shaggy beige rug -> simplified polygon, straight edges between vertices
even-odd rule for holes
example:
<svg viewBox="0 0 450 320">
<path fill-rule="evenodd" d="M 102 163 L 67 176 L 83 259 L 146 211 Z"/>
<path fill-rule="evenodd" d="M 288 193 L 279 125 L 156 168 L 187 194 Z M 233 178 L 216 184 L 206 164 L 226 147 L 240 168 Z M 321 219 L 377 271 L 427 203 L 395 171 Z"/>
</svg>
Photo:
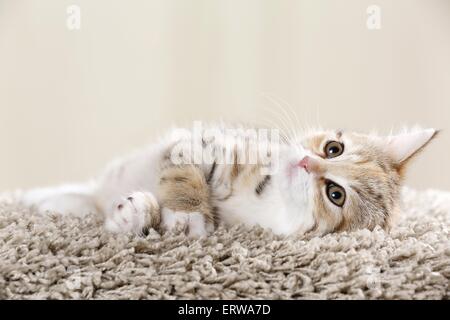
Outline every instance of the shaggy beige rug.
<svg viewBox="0 0 450 320">
<path fill-rule="evenodd" d="M 334 234 L 306 241 L 299 238 L 283 239 L 259 228 L 247 230 L 239 226 L 226 231 L 222 226 L 206 240 L 187 240 L 181 233 L 161 236 L 154 230 L 145 238 L 104 233 L 99 222 L 92 216 L 82 218 L 38 215 L 18 206 L 5 195 L 0 202 L 0 298 L 19 299 L 171 299 L 176 298 L 199 299 L 209 298 L 320 299 L 448 299 L 450 272 L 450 193 L 435 191 L 419 192 L 404 190 L 405 213 L 398 225 L 388 234 L 379 229 L 373 231 L 363 230 L 350 233 Z"/>
</svg>

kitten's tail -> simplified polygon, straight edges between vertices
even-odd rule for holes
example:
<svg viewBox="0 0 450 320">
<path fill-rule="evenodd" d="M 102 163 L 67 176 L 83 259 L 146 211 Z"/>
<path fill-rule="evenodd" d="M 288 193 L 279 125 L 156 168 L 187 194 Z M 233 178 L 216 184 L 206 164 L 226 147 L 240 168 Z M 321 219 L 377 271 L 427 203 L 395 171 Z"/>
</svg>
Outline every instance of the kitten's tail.
<svg viewBox="0 0 450 320">
<path fill-rule="evenodd" d="M 22 205 L 33 208 L 42 213 L 49 212 L 63 214 L 72 214 L 78 216 L 83 216 L 90 213 L 98 213 L 99 210 L 95 200 L 95 186 L 92 182 L 85 184 L 80 184 L 64 185 L 56 187 L 33 189 L 22 193 L 19 198 L 19 201 Z"/>
</svg>

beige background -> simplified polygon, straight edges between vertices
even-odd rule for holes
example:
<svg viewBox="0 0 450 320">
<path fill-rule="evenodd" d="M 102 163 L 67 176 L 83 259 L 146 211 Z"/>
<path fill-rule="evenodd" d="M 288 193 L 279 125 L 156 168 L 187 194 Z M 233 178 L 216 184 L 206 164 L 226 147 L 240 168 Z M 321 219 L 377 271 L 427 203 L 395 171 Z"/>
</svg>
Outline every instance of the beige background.
<svg viewBox="0 0 450 320">
<path fill-rule="evenodd" d="M 266 95 L 283 100 L 308 124 L 369 131 L 376 128 L 384 132 L 409 123 L 448 129 L 413 166 L 408 183 L 416 187 L 450 189 L 449 145 L 450 95 L 450 0 L 348 0 L 344 1 L 254 0 L 180 0 L 176 1 L 76 0 L 0 0 L 0 190 L 51 184 L 65 181 L 82 180 L 96 173 L 110 159 L 151 141 L 152 137 L 173 122 L 184 123 L 196 119 L 276 120 L 268 109 L 278 110 Z M 66 7 L 77 3 L 82 9 L 81 31 L 69 31 L 66 26 Z M 368 30 L 366 8 L 372 4 L 380 5 L 382 11 L 381 30 Z"/>
</svg>

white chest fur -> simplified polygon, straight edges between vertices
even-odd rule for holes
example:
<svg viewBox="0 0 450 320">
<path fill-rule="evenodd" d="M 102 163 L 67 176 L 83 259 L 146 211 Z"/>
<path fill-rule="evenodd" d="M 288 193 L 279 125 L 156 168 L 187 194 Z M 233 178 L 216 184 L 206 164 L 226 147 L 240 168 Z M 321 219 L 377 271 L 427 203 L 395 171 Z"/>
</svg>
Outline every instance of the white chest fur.
<svg viewBox="0 0 450 320">
<path fill-rule="evenodd" d="M 242 223 L 248 226 L 258 225 L 265 228 L 270 228 L 274 233 L 279 234 L 286 235 L 301 231 L 305 228 L 310 228 L 313 222 L 309 207 L 301 208 L 286 205 L 281 196 L 277 190 L 273 190 L 259 196 L 254 192 L 254 189 L 245 189 L 225 201 L 221 201 L 216 203 L 221 221 L 223 221 L 228 225 L 233 225 Z"/>
</svg>

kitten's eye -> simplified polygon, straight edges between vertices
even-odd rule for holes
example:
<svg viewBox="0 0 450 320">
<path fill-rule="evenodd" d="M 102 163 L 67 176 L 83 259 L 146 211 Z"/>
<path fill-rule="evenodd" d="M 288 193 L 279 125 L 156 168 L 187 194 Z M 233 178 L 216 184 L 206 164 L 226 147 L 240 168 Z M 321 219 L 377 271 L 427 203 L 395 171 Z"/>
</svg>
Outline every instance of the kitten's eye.
<svg viewBox="0 0 450 320">
<path fill-rule="evenodd" d="M 324 148 L 324 152 L 327 158 L 333 158 L 339 156 L 343 153 L 344 149 L 344 145 L 341 143 L 337 141 L 331 141 L 327 142 Z"/>
<path fill-rule="evenodd" d="M 345 189 L 342 187 L 331 181 L 328 181 L 326 187 L 326 193 L 329 200 L 335 205 L 341 207 L 344 205 L 346 197 Z"/>
</svg>

